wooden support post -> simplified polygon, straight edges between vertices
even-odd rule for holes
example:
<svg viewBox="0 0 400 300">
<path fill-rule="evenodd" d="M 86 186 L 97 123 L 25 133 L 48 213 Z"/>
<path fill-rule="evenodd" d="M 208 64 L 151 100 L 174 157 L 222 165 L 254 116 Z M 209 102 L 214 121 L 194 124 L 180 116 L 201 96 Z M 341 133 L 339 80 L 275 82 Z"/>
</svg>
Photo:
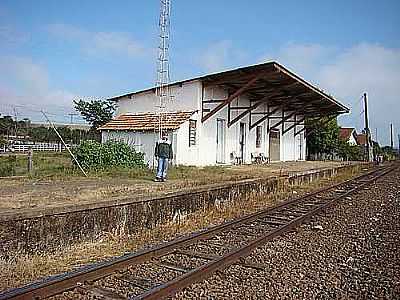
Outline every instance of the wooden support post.
<svg viewBox="0 0 400 300">
<path fill-rule="evenodd" d="M 27 170 L 28 168 L 28 172 L 31 176 L 33 172 L 33 150 L 31 146 L 28 151 L 28 156 L 27 154 L 28 159 Z"/>
<path fill-rule="evenodd" d="M 229 124 L 231 120 L 231 103 L 228 103 L 228 126 L 229 128 Z"/>
</svg>

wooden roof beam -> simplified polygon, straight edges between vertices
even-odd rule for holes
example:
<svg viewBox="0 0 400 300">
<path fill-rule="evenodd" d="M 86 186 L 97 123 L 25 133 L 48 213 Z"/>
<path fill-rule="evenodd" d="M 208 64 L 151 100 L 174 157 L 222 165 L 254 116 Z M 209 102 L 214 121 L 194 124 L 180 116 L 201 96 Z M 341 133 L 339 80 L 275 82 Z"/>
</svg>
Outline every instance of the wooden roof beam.
<svg viewBox="0 0 400 300">
<path fill-rule="evenodd" d="M 282 106 L 279 106 L 277 107 L 272 111 L 268 113 L 264 116 L 258 120 L 253 124 L 251 124 L 249 129 L 251 130 L 252 129 L 265 120 L 270 116 L 274 114 L 282 108 Z"/>
<path fill-rule="evenodd" d="M 280 121 L 274 125 L 269 128 L 272 129 L 276 128 L 282 124 L 284 122 L 289 119 L 297 113 L 298 112 L 294 112 L 285 117 L 280 120 L 282 121 Z"/>
<path fill-rule="evenodd" d="M 260 79 L 262 75 L 262 73 L 255 75 L 251 80 L 250 80 L 243 86 L 234 93 L 231 95 L 223 102 L 218 105 L 207 114 L 206 115 L 202 117 L 202 122 L 204 122 L 217 113 L 217 112 L 230 103 L 236 98 L 246 91 L 246 89 L 253 85 L 256 81 Z"/>
<path fill-rule="evenodd" d="M 291 130 L 295 127 L 301 124 L 305 119 L 304 115 L 300 120 L 296 121 L 295 122 L 294 124 L 284 130 L 283 129 L 282 135 L 283 135 Z"/>
<path fill-rule="evenodd" d="M 249 107 L 249 108 L 237 116 L 232 120 L 228 123 L 228 127 L 232 126 L 234 124 L 245 116 L 253 110 L 261 105 L 261 104 L 265 103 L 264 100 L 264 99 L 268 97 L 265 97 Z"/>
</svg>

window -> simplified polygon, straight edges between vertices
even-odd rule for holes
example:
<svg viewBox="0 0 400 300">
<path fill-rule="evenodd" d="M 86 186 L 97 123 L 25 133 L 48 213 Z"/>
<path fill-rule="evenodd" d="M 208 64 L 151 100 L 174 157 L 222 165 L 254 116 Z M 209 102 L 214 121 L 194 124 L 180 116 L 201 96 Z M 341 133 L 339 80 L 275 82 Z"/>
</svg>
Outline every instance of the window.
<svg viewBox="0 0 400 300">
<path fill-rule="evenodd" d="M 196 145 L 196 133 L 197 121 L 195 120 L 189 120 L 189 147 L 192 146 Z"/>
<path fill-rule="evenodd" d="M 262 126 L 257 126 L 256 129 L 256 148 L 261 148 L 262 138 Z"/>
</svg>

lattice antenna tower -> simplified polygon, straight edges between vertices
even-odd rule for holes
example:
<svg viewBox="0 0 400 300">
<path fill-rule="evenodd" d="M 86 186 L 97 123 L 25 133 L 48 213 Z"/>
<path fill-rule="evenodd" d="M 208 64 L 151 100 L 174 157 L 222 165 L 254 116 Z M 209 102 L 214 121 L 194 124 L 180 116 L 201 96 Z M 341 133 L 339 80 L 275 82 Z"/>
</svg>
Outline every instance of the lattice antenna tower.
<svg viewBox="0 0 400 300">
<path fill-rule="evenodd" d="M 157 64 L 157 73 L 156 92 L 158 96 L 159 100 L 157 106 L 159 115 L 158 118 L 158 132 L 160 139 L 163 132 L 163 127 L 165 119 L 166 106 L 170 100 L 169 85 L 170 80 L 169 71 L 169 50 L 170 28 L 170 18 L 171 0 L 160 0 L 159 34 L 159 42 Z"/>
</svg>

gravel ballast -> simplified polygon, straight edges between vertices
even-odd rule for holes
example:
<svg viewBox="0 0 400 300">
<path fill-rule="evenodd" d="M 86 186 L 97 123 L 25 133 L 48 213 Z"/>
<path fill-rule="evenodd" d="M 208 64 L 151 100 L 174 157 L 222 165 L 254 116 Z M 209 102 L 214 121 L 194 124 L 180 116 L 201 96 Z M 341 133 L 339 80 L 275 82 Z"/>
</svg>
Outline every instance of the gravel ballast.
<svg viewBox="0 0 400 300">
<path fill-rule="evenodd" d="M 245 261 L 266 265 L 265 270 L 261 271 L 234 265 L 202 282 L 192 285 L 176 295 L 175 299 L 400 299 L 400 243 L 399 239 L 400 227 L 400 170 L 398 169 L 373 184 L 342 200 L 322 214 L 315 217 L 307 224 L 303 225 L 294 232 L 288 233 L 269 242 L 264 246 L 256 249 Z"/>
</svg>

